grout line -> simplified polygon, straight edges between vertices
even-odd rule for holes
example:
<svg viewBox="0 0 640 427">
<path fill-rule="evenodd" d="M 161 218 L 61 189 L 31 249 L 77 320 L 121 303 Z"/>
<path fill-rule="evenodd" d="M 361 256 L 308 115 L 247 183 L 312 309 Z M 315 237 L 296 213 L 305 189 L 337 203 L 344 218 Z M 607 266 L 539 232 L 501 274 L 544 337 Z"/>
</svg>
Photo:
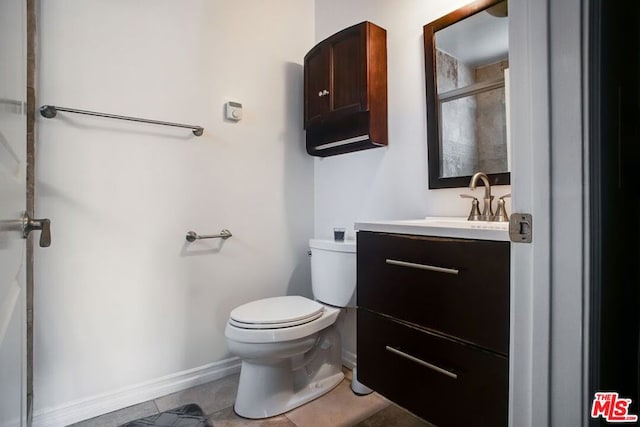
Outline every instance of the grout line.
<svg viewBox="0 0 640 427">
<path fill-rule="evenodd" d="M 287 416 L 291 411 L 289 411 L 283 414 L 286 420 L 290 422 L 292 424 L 297 427 L 299 427 L 296 423 Z"/>
<path fill-rule="evenodd" d="M 232 413 L 237 416 L 233 408 L 234 404 L 230 404 L 232 405 L 222 408 L 218 409 L 214 411 L 209 414 L 206 414 L 206 417 L 209 418 L 213 416 L 215 414 L 220 412 L 225 411 L 230 408 L 231 408 Z"/>
</svg>

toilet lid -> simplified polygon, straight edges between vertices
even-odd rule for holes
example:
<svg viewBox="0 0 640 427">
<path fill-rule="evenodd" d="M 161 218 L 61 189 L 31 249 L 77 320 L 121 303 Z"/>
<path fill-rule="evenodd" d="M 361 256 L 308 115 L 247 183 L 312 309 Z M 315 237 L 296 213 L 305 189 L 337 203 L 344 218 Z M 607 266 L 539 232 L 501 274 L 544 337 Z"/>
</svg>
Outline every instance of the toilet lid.
<svg viewBox="0 0 640 427">
<path fill-rule="evenodd" d="M 229 322 L 233 325 L 244 328 L 257 329 L 290 327 L 306 323 L 316 319 L 322 315 L 323 311 L 323 306 L 315 301 L 299 296 L 286 296 L 282 297 L 276 297 L 259 300 L 244 304 L 236 308 L 231 312 Z"/>
</svg>

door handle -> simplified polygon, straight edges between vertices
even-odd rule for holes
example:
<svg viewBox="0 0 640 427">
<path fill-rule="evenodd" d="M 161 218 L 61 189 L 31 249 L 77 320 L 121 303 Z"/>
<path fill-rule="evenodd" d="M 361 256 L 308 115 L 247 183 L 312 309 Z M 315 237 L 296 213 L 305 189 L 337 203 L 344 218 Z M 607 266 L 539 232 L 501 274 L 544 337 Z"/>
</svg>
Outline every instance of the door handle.
<svg viewBox="0 0 640 427">
<path fill-rule="evenodd" d="M 32 231 L 37 230 L 41 231 L 39 242 L 39 247 L 49 247 L 51 243 L 51 234 L 50 219 L 45 218 L 41 219 L 32 219 L 25 213 L 23 217 L 23 222 L 22 227 L 23 237 L 26 239 Z"/>
</svg>

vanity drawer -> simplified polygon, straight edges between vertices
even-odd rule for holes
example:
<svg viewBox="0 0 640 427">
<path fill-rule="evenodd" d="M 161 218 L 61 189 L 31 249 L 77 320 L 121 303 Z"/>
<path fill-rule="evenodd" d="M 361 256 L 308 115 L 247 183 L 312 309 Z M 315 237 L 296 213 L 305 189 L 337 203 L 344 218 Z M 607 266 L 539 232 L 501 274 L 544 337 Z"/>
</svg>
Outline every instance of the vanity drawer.
<svg viewBox="0 0 640 427">
<path fill-rule="evenodd" d="M 396 403 L 428 421 L 440 426 L 506 426 L 508 417 L 508 362 L 507 358 L 441 337 L 359 308 L 357 312 L 358 332 L 358 378 L 362 383 Z"/>
<path fill-rule="evenodd" d="M 503 354 L 508 354 L 509 320 L 509 242 L 457 239 L 368 232 L 359 231 L 357 241 L 357 302 L 358 306 L 432 329 Z"/>
</svg>

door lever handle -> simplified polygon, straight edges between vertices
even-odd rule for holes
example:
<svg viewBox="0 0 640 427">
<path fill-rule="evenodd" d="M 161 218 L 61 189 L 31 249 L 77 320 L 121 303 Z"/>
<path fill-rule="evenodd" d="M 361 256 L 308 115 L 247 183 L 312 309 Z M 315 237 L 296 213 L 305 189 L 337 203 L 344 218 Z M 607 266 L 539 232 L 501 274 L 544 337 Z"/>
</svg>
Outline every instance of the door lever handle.
<svg viewBox="0 0 640 427">
<path fill-rule="evenodd" d="M 51 234 L 50 219 L 45 218 L 43 219 L 32 219 L 25 215 L 23 219 L 23 237 L 27 238 L 32 231 L 37 230 L 41 230 L 41 233 L 39 243 L 39 247 L 49 247 L 51 243 Z"/>
</svg>

